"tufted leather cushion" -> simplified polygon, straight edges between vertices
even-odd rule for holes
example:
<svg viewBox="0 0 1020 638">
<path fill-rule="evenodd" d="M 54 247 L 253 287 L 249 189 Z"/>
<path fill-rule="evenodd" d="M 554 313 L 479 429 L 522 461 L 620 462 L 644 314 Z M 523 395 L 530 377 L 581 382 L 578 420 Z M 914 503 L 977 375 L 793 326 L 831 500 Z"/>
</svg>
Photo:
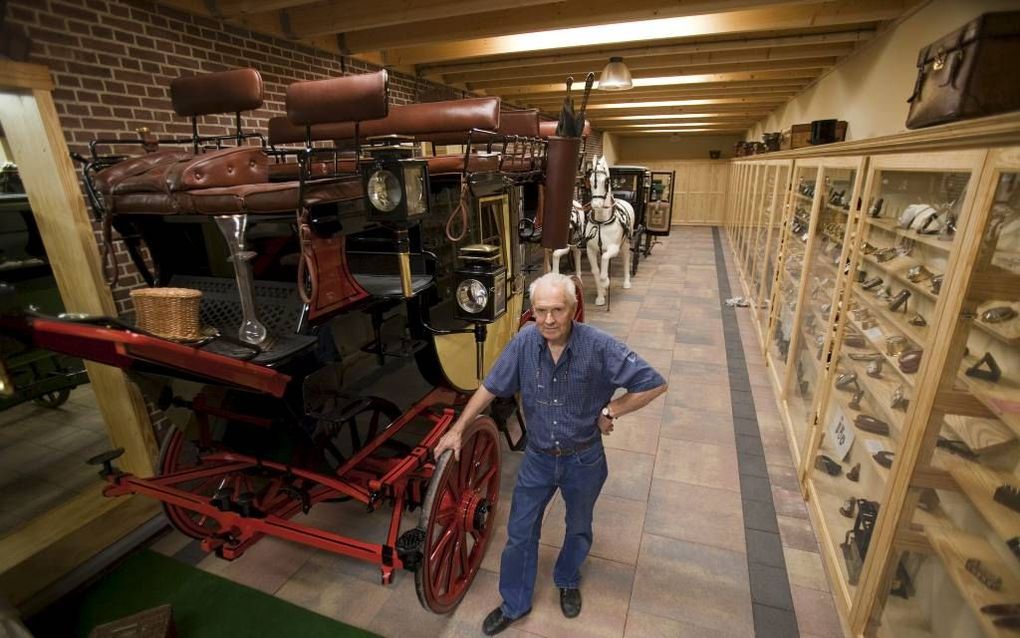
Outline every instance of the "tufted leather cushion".
<svg viewBox="0 0 1020 638">
<path fill-rule="evenodd" d="M 190 191 L 177 196 L 189 200 L 188 206 L 196 213 L 214 215 L 245 213 L 250 214 L 263 214 L 293 212 L 298 208 L 299 182 L 287 182 L 252 184 L 220 188 L 213 188 Z M 310 206 L 362 198 L 362 185 L 359 177 L 305 183 L 305 204 Z"/>
<path fill-rule="evenodd" d="M 193 153 L 184 151 L 166 150 L 127 159 L 97 172 L 93 178 L 94 186 L 105 196 L 109 196 L 113 188 L 126 178 L 142 174 L 157 166 L 172 163 L 192 157 Z"/>
<path fill-rule="evenodd" d="M 327 177 L 339 173 L 353 173 L 356 169 L 356 161 L 352 158 L 340 159 L 335 165 L 333 161 L 312 162 L 311 167 L 311 178 Z M 295 180 L 299 178 L 299 164 L 292 162 L 286 163 L 269 163 L 268 168 L 269 181 L 284 181 Z"/>
<path fill-rule="evenodd" d="M 174 79 L 170 86 L 171 100 L 175 111 L 178 115 L 187 117 L 213 114 L 242 112 L 260 108 L 263 103 L 263 84 L 261 76 L 255 69 L 245 68 Z"/>
<path fill-rule="evenodd" d="M 462 173 L 464 169 L 464 158 L 463 154 L 429 157 L 424 158 L 428 163 L 428 170 L 430 175 L 435 175 L 455 173 Z M 490 172 L 499 169 L 499 153 L 472 153 L 468 162 L 467 170 L 471 172 Z"/>
<path fill-rule="evenodd" d="M 502 135 L 512 135 L 528 137 L 538 137 L 540 132 L 539 117 L 539 113 L 537 109 L 523 111 L 505 112 L 501 113 L 498 132 Z"/>
<path fill-rule="evenodd" d="M 458 134 L 460 139 L 465 139 L 467 131 L 473 128 L 496 131 L 500 121 L 500 97 L 487 97 L 417 104 L 413 104 L 391 107 L 389 115 L 382 119 L 364 122 L 360 125 L 359 134 L 362 139 L 373 136 L 396 135 L 414 136 L 429 140 L 432 136 L 448 133 Z M 354 135 L 354 127 L 351 122 L 337 126 L 335 139 L 352 139 Z"/>
<path fill-rule="evenodd" d="M 218 187 L 268 182 L 267 157 L 260 147 L 237 147 L 207 153 L 176 162 L 156 165 L 146 172 L 123 179 L 112 189 L 115 195 L 134 193 L 170 193 L 194 189 Z"/>
<path fill-rule="evenodd" d="M 375 73 L 354 75 L 330 79 L 295 83 L 288 86 L 286 94 L 287 116 L 291 123 L 300 126 L 337 122 L 361 122 L 385 117 L 388 112 L 388 73 L 384 70 Z"/>
</svg>

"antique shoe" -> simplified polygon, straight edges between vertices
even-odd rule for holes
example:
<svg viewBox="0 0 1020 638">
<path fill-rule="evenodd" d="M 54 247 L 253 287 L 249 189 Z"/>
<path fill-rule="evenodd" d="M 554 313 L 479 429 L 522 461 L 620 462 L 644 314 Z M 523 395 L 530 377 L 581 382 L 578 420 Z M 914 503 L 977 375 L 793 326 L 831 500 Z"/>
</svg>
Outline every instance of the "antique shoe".
<svg viewBox="0 0 1020 638">
<path fill-rule="evenodd" d="M 887 354 L 891 356 L 898 356 L 906 349 L 908 342 L 906 338 L 902 336 L 891 336 L 886 338 Z"/>
<path fill-rule="evenodd" d="M 884 357 L 881 353 L 877 352 L 871 353 L 851 353 L 848 355 L 850 359 L 857 361 L 872 361 L 884 359 Z"/>
<path fill-rule="evenodd" d="M 578 616 L 581 610 L 582 600 L 580 592 L 578 588 L 560 588 L 560 601 L 561 609 L 565 617 L 572 618 Z"/>
<path fill-rule="evenodd" d="M 839 513 L 845 517 L 849 518 L 853 517 L 856 510 L 856 499 L 852 497 L 846 499 L 839 509 Z"/>
<path fill-rule="evenodd" d="M 818 455 L 815 460 L 814 467 L 832 476 L 839 476 L 842 472 L 842 466 L 836 461 L 825 455 Z"/>
<path fill-rule="evenodd" d="M 899 385 L 891 397 L 891 408 L 906 411 L 910 400 L 905 396 L 903 386 Z"/>
<path fill-rule="evenodd" d="M 873 455 L 874 460 L 881 466 L 885 468 L 891 468 L 894 459 L 895 453 L 891 451 L 883 450 Z"/>
<path fill-rule="evenodd" d="M 881 376 L 884 359 L 877 359 L 870 362 L 867 367 L 866 371 L 867 375 L 873 378 L 880 378 Z"/>
<path fill-rule="evenodd" d="M 492 636 L 500 633 L 506 629 L 509 625 L 519 619 L 520 617 L 512 619 L 505 616 L 500 606 L 490 612 L 483 622 L 483 633 L 487 636 Z M 525 613 L 521 617 L 528 614 L 530 611 Z"/>
<path fill-rule="evenodd" d="M 852 398 L 848 404 L 849 407 L 854 410 L 860 410 L 860 402 L 863 398 L 865 393 L 863 389 L 859 389 L 854 393 Z"/>
<path fill-rule="evenodd" d="M 878 262 L 883 263 L 891 260 L 900 255 L 895 247 L 887 247 L 876 251 L 874 255 Z"/>
<path fill-rule="evenodd" d="M 880 300 L 888 302 L 892 300 L 892 290 L 890 285 L 885 285 L 875 292 L 875 297 Z"/>
<path fill-rule="evenodd" d="M 906 312 L 906 303 L 912 293 L 907 289 L 902 289 L 896 296 L 892 298 L 888 306 L 891 311 L 896 311 L 902 306 Z"/>
<path fill-rule="evenodd" d="M 908 280 L 914 283 L 917 283 L 930 278 L 933 274 L 922 265 L 916 265 L 908 270 L 906 274 Z"/>
<path fill-rule="evenodd" d="M 835 387 L 842 390 L 849 390 L 857 386 L 857 377 L 856 373 L 851 371 L 840 374 L 835 381 Z"/>
<path fill-rule="evenodd" d="M 965 442 L 955 439 L 949 439 L 939 435 L 936 443 L 936 447 L 947 450 L 949 452 L 969 460 L 978 460 L 978 455 Z"/>
<path fill-rule="evenodd" d="M 844 342 L 848 347 L 863 348 L 867 346 L 867 342 L 863 334 L 857 333 L 853 333 L 844 335 Z"/>
<path fill-rule="evenodd" d="M 999 306 L 987 310 L 981 314 L 981 319 L 987 323 L 1000 323 L 1011 319 L 1017 316 L 1017 312 L 1012 307 L 1006 306 Z"/>
<path fill-rule="evenodd" d="M 863 431 L 883 436 L 887 436 L 890 430 L 887 423 L 874 417 L 864 414 L 859 414 L 854 421 L 855 426 Z"/>
<path fill-rule="evenodd" d="M 864 321 L 872 316 L 870 310 L 867 308 L 857 308 L 852 311 L 853 318 L 858 321 Z"/>
<path fill-rule="evenodd" d="M 934 275 L 930 281 L 930 287 L 931 291 L 934 295 L 938 295 L 940 292 L 941 286 L 943 282 L 943 275 Z"/>
<path fill-rule="evenodd" d="M 993 500 L 1009 508 L 1020 514 L 1020 488 L 1008 483 L 1003 483 L 994 491 Z"/>
<path fill-rule="evenodd" d="M 883 198 L 879 198 L 869 209 L 869 216 L 875 218 L 880 216 L 883 208 L 884 200 Z"/>
<path fill-rule="evenodd" d="M 908 323 L 914 326 L 923 327 L 927 325 L 927 323 L 924 317 L 918 313 L 914 313 L 908 320 Z"/>
<path fill-rule="evenodd" d="M 899 358 L 898 366 L 901 371 L 908 374 L 917 372 L 919 368 L 923 351 L 921 350 L 912 350 L 902 353 Z"/>
<path fill-rule="evenodd" d="M 966 370 L 965 374 L 968 376 L 981 379 L 992 382 L 997 382 L 1001 376 L 1001 369 L 990 352 L 986 352 L 984 356 L 980 359 L 972 366 Z"/>
<path fill-rule="evenodd" d="M 874 253 L 877 249 L 876 247 L 868 242 L 866 242 L 862 248 L 863 253 L 866 255 Z"/>
<path fill-rule="evenodd" d="M 846 477 L 851 481 L 858 482 L 860 478 L 861 464 L 857 462 L 847 473 Z"/>
</svg>

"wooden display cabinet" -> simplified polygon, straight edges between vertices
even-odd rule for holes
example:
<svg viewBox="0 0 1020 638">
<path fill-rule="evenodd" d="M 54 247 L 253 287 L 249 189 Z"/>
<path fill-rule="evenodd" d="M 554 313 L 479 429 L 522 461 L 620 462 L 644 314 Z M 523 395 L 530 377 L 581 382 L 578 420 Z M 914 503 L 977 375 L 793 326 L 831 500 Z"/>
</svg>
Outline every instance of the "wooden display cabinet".
<svg viewBox="0 0 1020 638">
<path fill-rule="evenodd" d="M 1009 114 L 878 139 L 778 154 L 777 160 L 792 162 L 791 183 L 782 216 L 753 214 L 763 201 L 752 193 L 731 197 L 729 231 L 742 239 L 732 243 L 746 294 L 768 289 L 769 310 L 752 315 L 764 343 L 767 364 L 839 610 L 850 635 L 945 638 L 1016 635 L 1016 629 L 995 624 L 1010 615 L 981 610 L 989 604 L 1020 604 L 1020 331 L 1020 145 L 1020 114 Z M 737 160 L 733 186 L 747 188 L 771 178 L 762 160 Z"/>
</svg>

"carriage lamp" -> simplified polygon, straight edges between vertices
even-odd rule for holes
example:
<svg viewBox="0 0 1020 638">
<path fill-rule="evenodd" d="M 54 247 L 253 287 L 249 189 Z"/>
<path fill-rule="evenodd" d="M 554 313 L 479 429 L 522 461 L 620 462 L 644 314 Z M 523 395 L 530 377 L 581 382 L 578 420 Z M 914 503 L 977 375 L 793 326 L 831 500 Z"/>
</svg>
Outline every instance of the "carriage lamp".
<svg viewBox="0 0 1020 638">
<path fill-rule="evenodd" d="M 502 264 L 499 247 L 488 244 L 476 244 L 462 247 L 459 252 L 463 266 L 455 272 L 456 280 L 455 293 L 456 311 L 455 316 L 459 319 L 476 323 L 491 323 L 506 313 L 506 267 Z"/>
<path fill-rule="evenodd" d="M 429 181 L 426 161 L 412 158 L 413 149 L 403 146 L 388 138 L 383 138 L 388 144 L 368 147 L 369 158 L 362 163 L 363 190 L 369 216 L 372 220 L 402 224 L 413 223 L 429 211 Z"/>
</svg>

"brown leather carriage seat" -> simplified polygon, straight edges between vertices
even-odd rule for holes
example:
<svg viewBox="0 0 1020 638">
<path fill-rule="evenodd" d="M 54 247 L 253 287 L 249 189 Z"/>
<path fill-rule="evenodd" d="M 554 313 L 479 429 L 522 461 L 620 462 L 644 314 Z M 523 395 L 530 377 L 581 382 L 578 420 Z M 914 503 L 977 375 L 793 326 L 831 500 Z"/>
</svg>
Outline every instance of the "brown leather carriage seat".
<svg viewBox="0 0 1020 638">
<path fill-rule="evenodd" d="M 557 123 L 556 121 L 540 121 L 540 136 L 544 138 L 552 137 L 556 135 Z M 590 121 L 585 119 L 583 130 L 581 137 L 586 138 L 591 135 L 592 129 Z"/>
<path fill-rule="evenodd" d="M 540 123 L 539 112 L 536 108 L 528 110 L 504 112 L 501 116 L 499 134 L 505 138 L 516 138 L 520 140 L 513 145 L 514 152 L 503 158 L 502 170 L 508 172 L 528 172 L 541 169 L 543 156 L 537 153 L 532 141 L 540 140 Z"/>
<path fill-rule="evenodd" d="M 245 68 L 188 77 L 178 78 L 172 81 L 170 87 L 171 102 L 176 115 L 183 117 L 200 117 L 208 115 L 238 113 L 258 109 L 263 105 L 263 82 L 258 70 Z M 157 168 L 192 158 L 196 154 L 191 150 L 177 148 L 158 151 L 127 159 L 97 172 L 93 177 L 93 183 L 109 204 L 113 189 L 126 179 L 138 176 Z"/>
<path fill-rule="evenodd" d="M 210 215 L 283 213 L 296 211 L 302 203 L 309 205 L 355 199 L 361 196 L 360 180 L 356 177 L 307 181 L 302 188 L 299 181 L 270 182 L 268 155 L 260 146 L 244 146 L 210 152 L 179 161 L 159 164 L 140 174 L 123 179 L 113 188 L 114 210 L 120 214 L 205 214 Z M 382 71 L 376 73 L 297 83 L 288 87 L 286 99 L 290 122 L 300 128 L 311 127 L 340 118 L 352 120 L 383 118 L 387 112 L 387 73 Z"/>
</svg>

